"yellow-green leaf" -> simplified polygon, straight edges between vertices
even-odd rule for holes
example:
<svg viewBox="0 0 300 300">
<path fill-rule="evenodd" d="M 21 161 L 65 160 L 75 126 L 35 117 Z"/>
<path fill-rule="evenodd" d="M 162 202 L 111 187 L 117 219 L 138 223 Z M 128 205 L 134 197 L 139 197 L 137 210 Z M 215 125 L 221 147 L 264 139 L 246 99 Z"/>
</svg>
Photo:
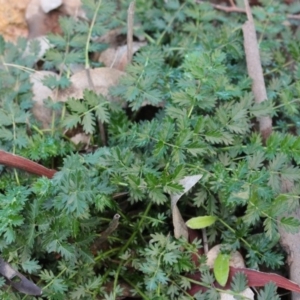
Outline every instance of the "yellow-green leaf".
<svg viewBox="0 0 300 300">
<path fill-rule="evenodd" d="M 230 255 L 226 254 L 219 253 L 214 263 L 214 269 L 213 267 L 214 275 L 217 281 L 221 286 L 225 286 L 226 283 L 228 279 L 229 273 L 229 267 Z"/>
<path fill-rule="evenodd" d="M 217 217 L 213 216 L 200 216 L 202 217 L 198 217 L 192 218 L 186 222 L 186 224 L 189 228 L 194 229 L 199 229 L 207 227 L 213 224 L 214 224 L 217 219 Z"/>
</svg>

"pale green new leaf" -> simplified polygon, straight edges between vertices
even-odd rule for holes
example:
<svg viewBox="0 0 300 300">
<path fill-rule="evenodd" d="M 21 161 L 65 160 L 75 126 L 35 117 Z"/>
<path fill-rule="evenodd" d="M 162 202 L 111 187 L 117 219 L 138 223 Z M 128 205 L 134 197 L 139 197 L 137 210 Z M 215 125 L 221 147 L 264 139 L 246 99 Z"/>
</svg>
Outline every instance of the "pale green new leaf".
<svg viewBox="0 0 300 300">
<path fill-rule="evenodd" d="M 213 269 L 215 277 L 217 281 L 221 286 L 225 286 L 226 283 L 228 279 L 229 273 L 229 267 L 230 255 L 219 252 L 217 257 L 215 260 Z"/>
<path fill-rule="evenodd" d="M 212 225 L 216 222 L 218 218 L 214 216 L 200 216 L 202 217 L 197 217 L 189 219 L 186 223 L 187 226 L 192 229 L 201 229 Z"/>
</svg>

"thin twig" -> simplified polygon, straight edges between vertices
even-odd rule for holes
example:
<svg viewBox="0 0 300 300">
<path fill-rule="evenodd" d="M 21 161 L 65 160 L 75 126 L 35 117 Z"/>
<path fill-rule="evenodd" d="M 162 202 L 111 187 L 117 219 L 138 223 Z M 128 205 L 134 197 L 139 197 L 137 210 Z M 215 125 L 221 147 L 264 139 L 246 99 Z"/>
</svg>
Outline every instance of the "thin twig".
<svg viewBox="0 0 300 300">
<path fill-rule="evenodd" d="M 258 43 L 253 19 L 250 6 L 248 0 L 244 0 L 248 21 L 246 21 L 242 28 L 244 37 L 244 46 L 246 58 L 247 66 L 248 73 L 253 82 L 252 85 L 252 89 L 256 104 L 267 100 L 267 94 L 263 74 L 261 63 Z M 270 116 L 266 116 L 258 118 L 259 124 L 259 129 L 264 141 L 268 138 L 272 131 L 272 120 Z"/>
<path fill-rule="evenodd" d="M 234 0 L 229 0 L 230 3 L 232 7 L 235 7 L 236 6 Z"/>
<path fill-rule="evenodd" d="M 249 22 L 253 23 L 253 27 L 254 26 L 254 22 L 252 14 L 250 5 L 248 1 L 249 0 L 244 0 L 245 9 L 248 21 L 251 21 Z"/>
<path fill-rule="evenodd" d="M 132 1 L 129 6 L 128 10 L 127 19 L 127 59 L 128 63 L 130 63 L 132 59 L 133 53 L 133 33 L 134 19 L 135 1 Z"/>
<path fill-rule="evenodd" d="M 119 224 L 120 215 L 119 214 L 115 214 L 112 220 L 109 224 L 105 231 L 102 232 L 101 235 L 97 241 L 98 244 L 100 244 L 107 240 L 108 236 L 112 234 L 115 231 Z"/>
<path fill-rule="evenodd" d="M 107 228 L 99 235 L 101 236 L 96 238 L 91 246 L 91 249 L 93 253 L 97 253 L 101 248 L 102 244 L 107 241 L 108 237 L 116 230 L 119 224 L 120 215 L 119 214 L 115 214 L 112 220 L 109 224 Z"/>
<path fill-rule="evenodd" d="M 213 7 L 219 10 L 221 10 L 229 13 L 233 12 L 234 14 L 234 12 L 239 13 L 246 13 L 245 9 L 240 8 L 236 6 L 227 6 L 229 7 L 225 6 L 216 4 L 212 4 Z"/>
<path fill-rule="evenodd" d="M 240 8 L 235 5 L 233 1 L 232 1 L 231 6 L 225 6 L 217 4 L 212 4 L 211 2 L 212 7 L 216 8 L 216 9 L 230 13 L 235 13 L 233 12 L 240 13 L 246 13 L 245 9 Z M 207 3 L 204 1 L 200 0 L 196 0 L 196 2 L 201 4 L 202 3 Z M 232 5 L 233 2 L 234 5 Z"/>
<path fill-rule="evenodd" d="M 287 17 L 290 19 L 300 20 L 300 15 L 299 14 L 297 15 L 288 14 Z"/>
<path fill-rule="evenodd" d="M 218 10 L 223 11 L 227 13 L 246 13 L 246 10 L 235 5 L 233 1 L 234 0 L 229 0 L 231 4 L 231 6 L 227 6 L 216 4 L 212 4 L 211 2 L 212 7 L 213 7 Z M 300 14 L 292 15 L 294 14 L 288 14 L 287 17 L 289 19 L 300 20 Z M 196 0 L 197 3 L 205 3 L 205 1 L 200 0 Z"/>
<path fill-rule="evenodd" d="M 202 230 L 202 234 L 203 246 L 204 254 L 207 254 L 209 250 L 208 245 L 207 235 L 206 230 L 204 227 Z"/>
</svg>

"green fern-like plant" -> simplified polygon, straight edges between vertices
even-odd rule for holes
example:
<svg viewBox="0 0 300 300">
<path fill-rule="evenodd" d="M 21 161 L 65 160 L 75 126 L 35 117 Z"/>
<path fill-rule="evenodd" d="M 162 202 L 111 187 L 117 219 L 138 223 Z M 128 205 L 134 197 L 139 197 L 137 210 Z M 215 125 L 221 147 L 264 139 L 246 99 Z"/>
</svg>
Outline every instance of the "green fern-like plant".
<svg viewBox="0 0 300 300">
<path fill-rule="evenodd" d="M 213 285 L 215 278 L 205 265 L 205 255 L 198 253 L 203 245 L 197 238 L 191 242 L 173 237 L 171 204 L 169 195 L 182 193 L 183 188 L 179 182 L 184 176 L 198 174 L 204 175 L 197 185 L 177 203 L 184 220 L 203 215 L 215 217 L 217 221 L 206 230 L 209 247 L 222 242 L 228 251 L 241 250 L 245 255 L 247 267 L 258 269 L 262 266 L 275 270 L 284 265 L 284 254 L 278 245 L 279 238 L 278 225 L 291 233 L 299 232 L 300 220 L 285 215 L 298 208 L 300 144 L 298 135 L 299 113 L 297 106 L 299 95 L 299 34 L 283 23 L 290 8 L 279 1 L 264 1 L 262 6 L 253 8 L 259 39 L 269 100 L 259 104 L 254 102 L 251 90 L 251 81 L 247 76 L 241 29 L 245 16 L 239 14 L 231 15 L 216 10 L 208 3 L 197 3 L 191 0 L 150 1 L 138 0 L 136 4 L 134 33 L 148 42 L 135 56 L 118 85 L 111 88 L 109 96 L 118 97 L 127 107 L 120 107 L 90 89 L 83 91 L 83 99 L 70 98 L 64 103 L 46 103 L 55 111 L 60 111 L 59 117 L 54 113 L 49 130 L 41 129 L 31 110 L 33 103 L 29 74 L 37 68 L 36 59 L 40 44 L 20 39 L 15 45 L 0 39 L 0 148 L 14 154 L 19 154 L 58 170 L 52 179 L 34 177 L 19 171 L 1 167 L 0 198 L 0 242 L 1 256 L 43 289 L 43 299 L 115 299 L 120 296 L 135 295 L 141 299 L 216 299 L 221 291 Z M 127 1 L 113 2 L 83 0 L 82 4 L 88 20 L 60 19 L 62 34 L 48 36 L 52 45 L 39 64 L 39 68 L 55 70 L 58 75 L 45 77 L 42 83 L 54 90 L 69 87 L 73 64 L 83 64 L 86 69 L 100 66 L 88 54 L 103 51 L 107 46 L 96 39 L 114 28 L 121 27 L 125 33 Z M 76 126 L 91 136 L 89 147 L 81 148 L 72 144 L 65 131 Z M 273 131 L 265 144 L 255 126 L 256 118 L 268 115 L 274 118 Z M 230 293 L 238 297 L 248 284 L 244 274 L 237 274 L 232 280 Z M 0 288 L 1 299 L 31 299 L 10 288 Z M 278 299 L 274 285 L 270 284 L 258 293 L 258 299 Z M 107 142 L 106 147 L 98 142 L 99 128 L 98 121 L 104 125 Z M 189 293 L 194 284 L 202 285 L 207 290 L 193 295 Z M 281 190 L 282 181 L 293 182 L 293 189 L 287 193 Z M 120 215 L 119 224 L 111 230 L 112 219 L 115 214 Z M 141 117 L 143 110 L 150 111 L 150 106 L 156 112 L 145 118 Z M 198 280 L 192 279 L 191 274 L 200 274 Z"/>
</svg>

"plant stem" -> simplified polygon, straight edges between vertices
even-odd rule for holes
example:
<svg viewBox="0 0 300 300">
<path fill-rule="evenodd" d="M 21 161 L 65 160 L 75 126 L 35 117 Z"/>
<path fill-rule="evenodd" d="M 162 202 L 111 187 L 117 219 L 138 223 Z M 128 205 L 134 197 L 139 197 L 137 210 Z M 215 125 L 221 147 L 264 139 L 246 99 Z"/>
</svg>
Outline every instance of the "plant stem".
<svg viewBox="0 0 300 300">
<path fill-rule="evenodd" d="M 102 0 L 100 0 L 97 6 L 90 25 L 88 33 L 87 40 L 85 48 L 85 68 L 88 69 L 90 68 L 89 61 L 89 55 L 88 57 L 89 49 L 89 45 L 91 38 L 93 28 L 95 24 L 96 20 L 100 7 L 102 3 Z"/>
<path fill-rule="evenodd" d="M 258 255 L 262 257 L 264 255 L 262 254 L 256 250 L 253 250 L 253 248 L 251 244 L 247 242 L 244 238 L 239 237 L 239 238 L 247 247 L 253 251 Z M 225 222 L 222 219 L 218 218 L 218 222 L 219 221 L 228 229 L 233 233 L 236 234 L 236 231 Z"/>
<path fill-rule="evenodd" d="M 174 15 L 172 19 L 169 22 L 165 28 L 165 29 L 161 34 L 157 40 L 156 44 L 159 45 L 161 44 L 161 42 L 167 31 L 176 18 L 177 14 L 183 9 L 186 4 L 185 0 L 183 3 Z"/>
<path fill-rule="evenodd" d="M 136 229 L 130 237 L 125 245 L 121 248 L 120 253 L 121 254 L 125 252 L 130 244 L 131 244 L 141 227 L 144 221 L 144 219 L 148 214 L 151 208 L 152 204 L 150 201 L 149 202 L 146 209 L 139 222 Z"/>
<path fill-rule="evenodd" d="M 123 277 L 122 275 L 122 279 L 123 279 L 134 288 L 135 291 L 139 293 L 141 297 L 145 300 L 150 300 L 150 298 L 145 295 L 141 290 L 142 289 L 138 289 L 140 288 L 132 282 L 126 277 Z"/>
<path fill-rule="evenodd" d="M 42 288 L 45 289 L 49 287 L 49 286 L 53 283 L 54 279 L 58 278 L 64 273 L 67 271 L 67 268 L 65 268 L 56 276 L 45 286 Z"/>
</svg>

